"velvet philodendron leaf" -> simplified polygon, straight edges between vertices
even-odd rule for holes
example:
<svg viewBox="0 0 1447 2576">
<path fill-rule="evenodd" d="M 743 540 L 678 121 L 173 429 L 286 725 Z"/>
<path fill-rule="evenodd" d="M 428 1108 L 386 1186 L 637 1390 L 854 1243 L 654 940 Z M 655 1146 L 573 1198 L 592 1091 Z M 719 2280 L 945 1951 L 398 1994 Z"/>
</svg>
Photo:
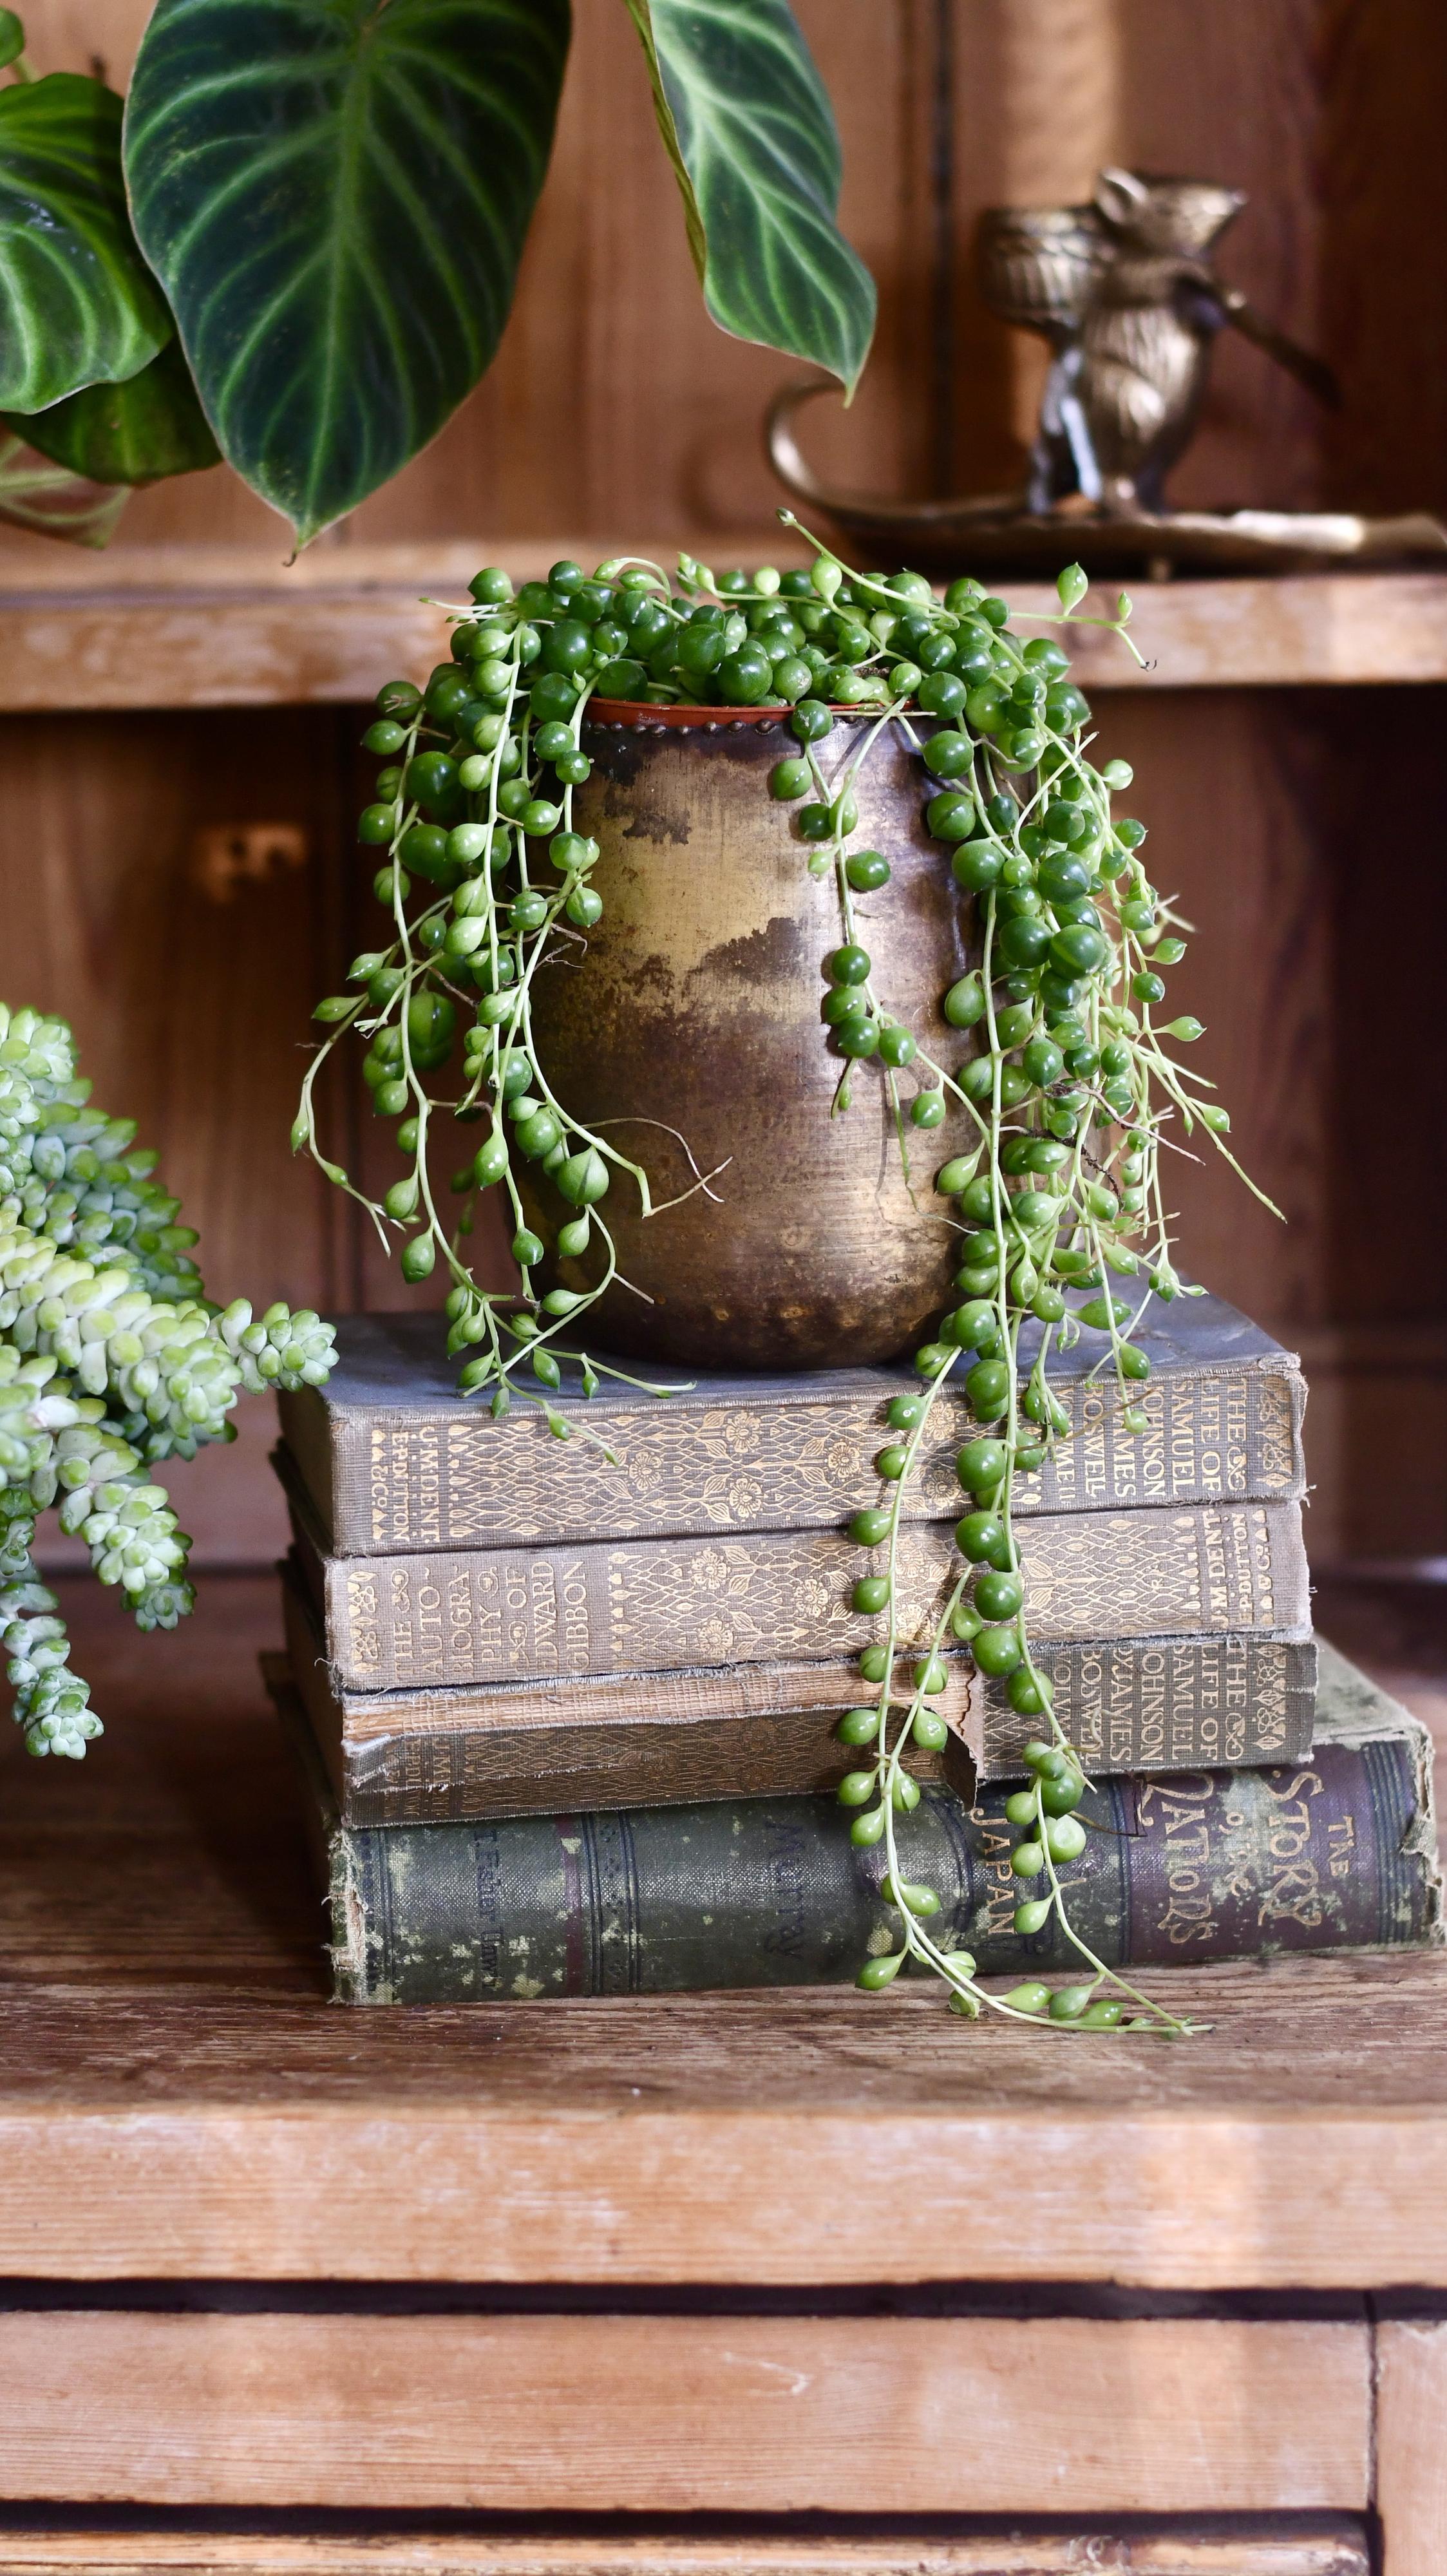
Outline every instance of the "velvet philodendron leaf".
<svg viewBox="0 0 1447 2576">
<path fill-rule="evenodd" d="M 547 164 L 570 29 L 568 0 L 320 0 L 159 0 L 140 49 L 126 114 L 126 164 L 137 236 L 168 296 L 206 415 L 227 460 L 307 541 L 395 474 L 438 431 L 490 362 L 508 314 L 522 244 Z"/>
<path fill-rule="evenodd" d="M 58 73 L 0 90 L 0 409 L 33 414 L 96 382 L 113 383 L 137 374 L 172 335 L 171 317 L 130 231 L 120 159 L 122 103 L 103 83 L 79 75 Z"/>
<path fill-rule="evenodd" d="M 840 181 L 839 143 L 829 100 L 787 0 L 626 0 L 647 55 L 658 123 L 678 177 L 693 254 L 711 317 L 728 332 L 828 368 L 851 393 L 870 349 L 876 306 L 874 281 L 835 223 Z"/>
<path fill-rule="evenodd" d="M 93 548 L 103 548 L 108 542 L 130 495 L 123 488 L 100 486 L 35 452 L 19 435 L 0 435 L 0 520 L 40 534 Z"/>
<path fill-rule="evenodd" d="M 148 365 L 121 385 L 95 384 L 34 416 L 3 414 L 6 425 L 43 456 L 98 485 L 137 485 L 216 465 L 220 454 L 195 392 L 179 345 L 173 337 Z"/>
</svg>

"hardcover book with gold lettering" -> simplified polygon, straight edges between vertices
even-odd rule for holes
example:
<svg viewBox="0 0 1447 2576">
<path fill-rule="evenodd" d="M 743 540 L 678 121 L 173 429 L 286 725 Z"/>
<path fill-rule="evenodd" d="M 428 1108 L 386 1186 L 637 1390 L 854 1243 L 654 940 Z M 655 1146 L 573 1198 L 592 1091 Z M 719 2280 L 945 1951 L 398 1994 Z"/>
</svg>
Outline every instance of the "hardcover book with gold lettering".
<svg viewBox="0 0 1447 2576">
<path fill-rule="evenodd" d="M 702 1376 L 672 1394 L 654 1395 L 605 1377 L 591 1402 L 567 1379 L 554 1408 L 581 1436 L 558 1440 L 535 1408 L 520 1400 L 500 1423 L 477 1401 L 460 1398 L 438 1315 L 346 1317 L 337 1325 L 338 1365 L 328 1384 L 280 1397 L 283 1439 L 329 1554 L 347 1558 L 840 1528 L 868 1486 L 888 1399 L 916 1383 L 908 1369 L 861 1368 L 770 1376 Z M 1072 1421 L 1039 1475 L 1018 1480 L 1015 1511 L 1054 1514 L 1219 1502 L 1292 1503 L 1304 1493 L 1301 1427 L 1305 1396 L 1298 1360 L 1221 1299 L 1190 1295 L 1167 1303 L 1149 1296 L 1131 1338 L 1152 1360 L 1151 1378 L 1131 1395 L 1148 1419 L 1143 1435 L 1122 1431 L 1102 1337 L 1091 1332 L 1051 1360 L 1051 1384 Z M 924 1520 L 959 1511 L 954 1452 L 975 1427 L 962 1394 L 944 1390 L 922 1472 L 910 1480 L 908 1510 Z"/>
<path fill-rule="evenodd" d="M 318 1559 L 330 1657 L 344 1685 L 355 1690 L 460 1687 L 567 1676 L 638 1674 L 707 1666 L 849 1660 L 884 1632 L 884 1617 L 858 1613 L 851 1602 L 862 1552 L 846 1530 L 812 1529 L 691 1538 Z M 1036 1515 L 1019 1542 L 1036 1644 L 1046 1648 L 1102 1638 L 1309 1633 L 1309 1588 L 1298 1504 L 1221 1502 L 1140 1512 Z M 914 1523 L 899 1537 L 894 1580 L 895 1635 L 905 1650 L 932 1637 L 960 1570 L 951 1522 Z"/>
<path fill-rule="evenodd" d="M 881 1368 L 703 1380 L 663 1397 L 616 1384 L 590 1401 L 566 1389 L 557 1405 L 578 1435 L 562 1441 L 527 1407 L 499 1422 L 458 1396 L 435 1316 L 344 1322 L 341 1365 L 328 1387 L 283 1399 L 278 1467 L 293 1510 L 287 1642 L 345 1821 L 356 1825 L 538 1812 L 584 1796 L 601 1807 L 820 1790 L 848 1764 L 834 1729 L 861 1692 L 857 1656 L 881 1629 L 850 1601 L 863 1558 L 845 1526 L 885 1435 L 884 1408 L 911 1376 Z M 1293 1761 L 1310 1747 L 1315 1677 L 1301 1517 L 1303 1387 L 1296 1359 L 1223 1302 L 1204 1296 L 1148 1305 L 1133 1338 L 1152 1356 L 1144 1436 L 1117 1431 L 1118 1392 L 1100 1379 L 1100 1339 L 1080 1337 L 1057 1384 L 1075 1426 L 1025 1488 L 1020 1540 L 1036 1643 L 1062 1727 L 1097 1773 Z M 947 1392 L 895 1563 L 897 1635 L 906 1649 L 929 1635 L 957 1573 L 955 1448 L 975 1428 L 961 1399 Z M 959 1790 L 1017 1773 L 1029 1725 L 962 1654 L 950 1653 L 941 1775 Z"/>
<path fill-rule="evenodd" d="M 361 1827 L 547 1813 L 571 1802 L 601 1809 L 830 1790 L 859 1757 L 837 1738 L 839 1716 L 860 1698 L 858 1666 L 850 1660 L 753 1664 L 419 1688 L 355 1691 L 338 1680 L 326 1647 L 320 1564 L 299 1547 L 283 1569 L 287 1653 L 344 1823 Z M 1053 1684 L 1058 1719 L 1093 1775 L 1258 1765 L 1302 1758 L 1312 1741 L 1317 1649 L 1310 1637 L 1226 1634 L 1165 1640 L 1120 1639 L 1037 1650 Z M 982 1680 L 962 1654 L 950 1654 L 946 1687 L 930 1701 L 950 1731 L 942 1754 L 912 1750 L 911 1767 L 922 1778 L 940 1777 L 968 1800 L 987 1782 L 1020 1776 L 1019 1745 L 1030 1728 L 1012 1708 L 1002 1685 Z"/>
</svg>

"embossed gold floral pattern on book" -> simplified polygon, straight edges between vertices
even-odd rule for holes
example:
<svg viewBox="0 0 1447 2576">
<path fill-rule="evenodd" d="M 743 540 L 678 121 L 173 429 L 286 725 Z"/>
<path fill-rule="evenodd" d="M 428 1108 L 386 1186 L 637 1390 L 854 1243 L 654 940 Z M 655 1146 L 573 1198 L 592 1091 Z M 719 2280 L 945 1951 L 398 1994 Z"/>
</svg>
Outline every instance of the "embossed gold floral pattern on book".
<svg viewBox="0 0 1447 2576">
<path fill-rule="evenodd" d="M 562 1401 L 581 1432 L 562 1442 L 523 1408 L 501 1423 L 451 1395 L 450 1376 L 418 1367 L 411 1401 L 399 1319 L 353 1318 L 341 1326 L 343 1362 L 333 1387 L 282 1399 L 282 1422 L 292 1456 L 337 1554 L 362 1555 L 839 1525 L 867 1486 L 883 1438 L 883 1406 L 902 1380 L 872 1368 L 788 1379 L 713 1381 L 661 1401 L 614 1390 L 590 1406 Z M 1138 1436 L 1119 1429 L 1119 1397 L 1108 1372 L 1093 1380 L 1082 1350 L 1070 1355 L 1080 1372 L 1055 1381 L 1072 1425 L 1039 1475 L 1020 1480 L 1017 1510 L 1047 1512 L 1298 1498 L 1304 1489 L 1300 1429 L 1305 1395 L 1297 1363 L 1230 1309 L 1210 1298 L 1180 1304 L 1154 1336 L 1155 1375 L 1134 1394 L 1148 1425 Z M 958 1511 L 954 1453 L 974 1427 L 962 1398 L 947 1392 L 907 1508 L 922 1520 Z M 608 1447 L 611 1458 L 580 1430 L 586 1423 Z"/>
<path fill-rule="evenodd" d="M 845 1535 L 818 1530 L 704 1540 L 663 1539 L 535 1551 L 523 1548 L 326 1561 L 327 1640 L 345 1688 L 434 1687 L 553 1673 L 601 1673 L 849 1655 L 880 1629 L 850 1607 L 862 1553 Z M 1155 1636 L 1306 1628 L 1309 1600 L 1298 1505 L 1244 1504 L 1049 1516 L 1028 1526 L 1022 1552 L 1037 1636 L 1044 1642 L 1108 1635 Z M 901 1536 L 898 1566 L 898 1634 L 908 1644 L 929 1634 L 961 1566 L 947 1524 L 916 1524 Z"/>
<path fill-rule="evenodd" d="M 859 1757 L 835 1735 L 838 1716 L 860 1697 L 856 1662 L 732 1664 L 672 1672 L 560 1675 L 394 1690 L 334 1691 L 328 1676 L 319 1600 L 323 1577 L 319 1561 L 309 1590 L 299 1558 L 284 1587 L 288 1654 L 327 1756 L 344 1822 L 362 1825 L 546 1811 L 573 1803 L 603 1807 L 802 1792 L 832 1786 Z M 1042 1647 L 1060 1722 L 1095 1776 L 1296 1761 L 1311 1749 L 1317 1653 L 1311 1640 L 1254 1633 Z M 975 1673 L 963 1649 L 948 1654 L 946 1687 L 931 1703 L 952 1730 L 942 1764 L 951 1785 L 970 1802 L 978 1780 L 1021 1777 L 1020 1747 L 1035 1725 L 1012 1709 L 1004 1687 Z M 937 1772 L 936 1757 L 920 1752 L 919 1776 Z"/>
</svg>

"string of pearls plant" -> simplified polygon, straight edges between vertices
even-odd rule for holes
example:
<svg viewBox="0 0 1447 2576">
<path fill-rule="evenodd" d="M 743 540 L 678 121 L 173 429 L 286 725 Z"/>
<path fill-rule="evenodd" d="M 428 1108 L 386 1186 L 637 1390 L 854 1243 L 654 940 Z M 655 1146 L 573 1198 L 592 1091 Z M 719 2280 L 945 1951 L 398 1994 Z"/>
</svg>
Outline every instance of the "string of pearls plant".
<svg viewBox="0 0 1447 2576">
<path fill-rule="evenodd" d="M 490 1391 L 494 1416 L 529 1396 L 560 1438 L 574 1426 L 552 1401 L 570 1357 L 591 1395 L 601 1366 L 572 1344 L 587 1307 L 618 1274 L 605 1203 L 620 1175 L 650 1208 L 646 1173 L 556 1099 L 534 1045 L 529 996 L 543 957 L 581 952 L 604 907 L 591 879 L 598 845 L 574 828 L 573 794 L 590 776 L 580 730 L 589 700 L 785 707 L 797 747 L 772 768 L 769 792 L 794 806 L 809 869 L 836 879 L 842 940 L 826 960 L 823 1038 L 843 1059 L 836 1110 L 865 1078 L 887 1083 L 902 1152 L 960 1107 L 973 1140 L 935 1175 L 959 1228 L 958 1304 L 913 1358 L 920 1388 L 889 1403 L 878 1493 L 849 1524 L 876 1564 L 853 1585 L 853 1608 L 884 1623 L 859 1660 L 873 1699 L 844 1715 L 838 1733 L 861 1757 L 839 1788 L 855 1844 L 883 1848 L 885 1897 L 899 1911 L 898 1947 L 863 1964 L 858 1983 L 880 1990 L 910 1961 L 943 1977 L 955 2008 L 1085 2028 L 1186 2027 L 1103 1965 L 1070 1928 L 1067 1875 L 1086 1845 L 1085 1777 L 1033 1655 L 1012 1503 L 1016 1478 L 1038 1467 L 1069 1421 L 1050 1384 L 1050 1355 L 1096 1335 L 1128 1429 L 1145 1429 L 1138 1393 L 1151 1363 L 1131 1332 L 1146 1294 L 1178 1295 L 1161 1168 L 1163 1128 L 1202 1129 L 1227 1156 L 1228 1116 L 1176 1052 L 1202 1034 L 1193 1017 L 1158 1018 L 1186 928 L 1147 877 L 1142 823 L 1112 811 L 1130 768 L 1090 760 L 1089 709 L 1054 635 L 1015 636 L 1006 604 L 966 577 L 937 598 L 922 575 L 861 575 L 814 540 L 809 571 L 715 574 L 684 556 L 674 579 L 645 559 L 559 565 L 515 595 L 505 572 L 484 568 L 453 615 L 452 655 L 421 688 L 388 683 L 363 744 L 384 762 L 358 838 L 384 855 L 374 883 L 391 931 L 315 1014 L 330 1030 L 308 1073 L 292 1139 L 367 1207 L 412 1282 L 446 1268 L 449 1342 L 465 1393 Z M 929 1929 L 939 1899 L 905 1873 L 898 1827 L 921 1797 L 907 1755 L 945 1742 L 936 1698 L 954 1645 L 1040 1726 L 1023 1753 L 1029 1780 L 1008 1802 L 1022 1937 L 1057 1920 L 1082 1960 L 1078 1982 L 987 1994 L 967 1953 L 944 1949 Z M 982 960 L 943 997 L 944 1021 L 963 1038 L 961 1062 L 939 1063 L 890 1011 L 856 931 L 852 897 L 888 883 L 888 860 L 853 843 L 859 766 L 890 727 L 919 755 L 925 824 L 973 914 Z M 942 1389 L 960 1378 L 979 1431 L 960 1450 L 959 1573 L 923 1647 L 899 1636 L 897 1581 L 902 1505 Z M 378 1116 L 395 1120 L 405 1170 L 376 1204 L 320 1151 L 314 1085 L 329 1049 L 353 1029 L 368 1042 L 363 1068 Z M 559 1255 L 602 1243 L 601 1275 L 589 1293 L 535 1284 L 548 1247 L 527 1221 L 517 1175 L 535 1164 L 557 1190 Z M 505 1192 L 520 1285 L 505 1294 L 479 1288 L 465 1253 L 480 1192 Z M 440 1109 L 486 1132 L 451 1184 L 456 1214 L 441 1211 L 428 1148 Z M 1062 572 L 1055 628 L 1092 622 L 1128 638 L 1129 599 L 1109 618 L 1084 619 L 1085 574 Z M 822 758 L 841 710 L 872 718 L 828 771 Z M 461 1073 L 439 1088 L 463 1018 Z"/>
<path fill-rule="evenodd" d="M 235 1436 L 228 1417 L 240 1391 L 322 1383 L 333 1364 L 333 1330 L 312 1313 L 273 1305 L 258 1319 L 243 1299 L 221 1310 L 208 1302 L 191 1251 L 197 1234 L 178 1222 L 179 1204 L 154 1177 L 157 1154 L 135 1150 L 135 1124 L 89 1108 L 90 1083 L 77 1079 L 72 1034 L 62 1020 L 0 1004 L 0 1630 L 17 1719 L 31 1754 L 79 1757 L 102 1730 L 84 1679 L 69 1669 L 69 1644 L 54 1593 L 40 1581 L 32 1555 L 38 1515 L 58 1501 L 61 1530 L 82 1536 L 101 1582 L 117 1586 L 141 1629 L 173 1628 L 195 1599 L 185 1572 L 190 1543 L 149 1471 L 153 1464 Z"/>
</svg>

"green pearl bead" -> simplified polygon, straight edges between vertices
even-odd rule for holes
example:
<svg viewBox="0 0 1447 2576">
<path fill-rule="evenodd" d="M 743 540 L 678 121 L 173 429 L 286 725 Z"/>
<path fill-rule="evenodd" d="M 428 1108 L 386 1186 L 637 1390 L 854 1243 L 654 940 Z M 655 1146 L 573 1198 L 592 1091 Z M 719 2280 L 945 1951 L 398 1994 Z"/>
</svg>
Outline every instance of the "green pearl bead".
<svg viewBox="0 0 1447 2576">
<path fill-rule="evenodd" d="M 1047 1816 L 1064 1817 L 1078 1807 L 1084 1794 L 1084 1781 L 1071 1771 L 1054 1778 L 1046 1778 L 1041 1782 L 1040 1799 Z"/>
<path fill-rule="evenodd" d="M 867 850 L 851 853 L 845 861 L 844 871 L 847 882 L 855 891 L 871 891 L 879 889 L 889 882 L 891 873 L 889 863 L 880 852 Z"/>
<path fill-rule="evenodd" d="M 1087 1836 L 1085 1827 L 1074 1814 L 1048 1819 L 1045 1830 L 1045 1839 L 1051 1858 L 1058 1863 L 1069 1862 L 1079 1857 L 1086 1847 Z"/>
<path fill-rule="evenodd" d="M 999 1440 L 982 1439 L 968 1442 L 958 1454 L 956 1465 L 959 1480 L 969 1491 L 982 1496 L 991 1491 L 1003 1481 L 1009 1462 L 1009 1454 L 1005 1444 Z"/>
<path fill-rule="evenodd" d="M 837 1802 L 848 1807 L 862 1807 L 875 1795 L 876 1775 L 871 1771 L 858 1770 L 847 1773 L 839 1783 L 836 1792 Z"/>
<path fill-rule="evenodd" d="M 974 1640 L 972 1649 L 978 1668 L 990 1677 L 1001 1678 L 1008 1676 L 1021 1661 L 1021 1648 L 1014 1627 L 990 1626 L 981 1630 Z"/>
<path fill-rule="evenodd" d="M 885 1831 L 885 1809 L 880 1806 L 854 1817 L 850 1827 L 850 1840 L 854 1845 L 868 1848 L 876 1845 L 883 1839 Z"/>
<path fill-rule="evenodd" d="M 936 1378 L 951 1365 L 956 1355 L 951 1345 L 941 1342 L 924 1344 L 915 1352 L 912 1363 L 917 1373 L 926 1378 Z"/>
<path fill-rule="evenodd" d="M 1011 1380 L 1011 1371 L 1007 1361 L 983 1358 L 968 1371 L 965 1380 L 965 1390 L 973 1411 L 981 1420 L 997 1419 L 1007 1409 Z"/>
<path fill-rule="evenodd" d="M 879 1729 L 878 1709 L 861 1707 L 847 1711 L 836 1726 L 835 1733 L 838 1740 L 850 1746 L 857 1746 L 877 1741 Z"/>
<path fill-rule="evenodd" d="M 1048 2008 L 1051 2019 L 1060 2022 L 1068 2022 L 1080 2020 L 1087 2010 L 1092 1999 L 1092 1989 L 1087 1986 L 1067 1986 L 1054 1991 Z"/>
<path fill-rule="evenodd" d="M 955 1541 L 960 1550 L 970 1562 L 993 1565 L 1004 1550 L 1008 1562 L 1008 1537 L 1003 1523 L 996 1514 L 987 1510 L 977 1510 L 963 1516 L 956 1524 Z"/>
<path fill-rule="evenodd" d="M 998 1621 L 1013 1619 L 1022 1607 L 1024 1588 L 1018 1575 L 1012 1571 L 991 1571 L 978 1579 L 974 1593 L 975 1605 L 987 1620 Z"/>
<path fill-rule="evenodd" d="M 962 1029 L 974 1026 L 984 1015 L 986 1004 L 983 986 L 979 975 L 973 973 L 959 980 L 945 995 L 942 1006 L 943 1016 L 951 1026 Z"/>
<path fill-rule="evenodd" d="M 851 1059 L 862 1059 L 870 1057 L 880 1050 L 881 1032 L 877 1023 L 869 1018 L 851 1017 L 838 1026 L 836 1042 L 842 1055 Z"/>
<path fill-rule="evenodd" d="M 778 762 L 770 772 L 769 789 L 771 796 L 779 801 L 792 801 L 808 795 L 812 782 L 812 772 L 807 761 L 801 758 L 787 758 Z"/>
<path fill-rule="evenodd" d="M 857 1988 L 867 1992 L 881 1991 L 891 1984 L 907 1953 L 900 1951 L 887 1956 L 868 1959 L 860 1969 L 855 1980 Z"/>
</svg>

